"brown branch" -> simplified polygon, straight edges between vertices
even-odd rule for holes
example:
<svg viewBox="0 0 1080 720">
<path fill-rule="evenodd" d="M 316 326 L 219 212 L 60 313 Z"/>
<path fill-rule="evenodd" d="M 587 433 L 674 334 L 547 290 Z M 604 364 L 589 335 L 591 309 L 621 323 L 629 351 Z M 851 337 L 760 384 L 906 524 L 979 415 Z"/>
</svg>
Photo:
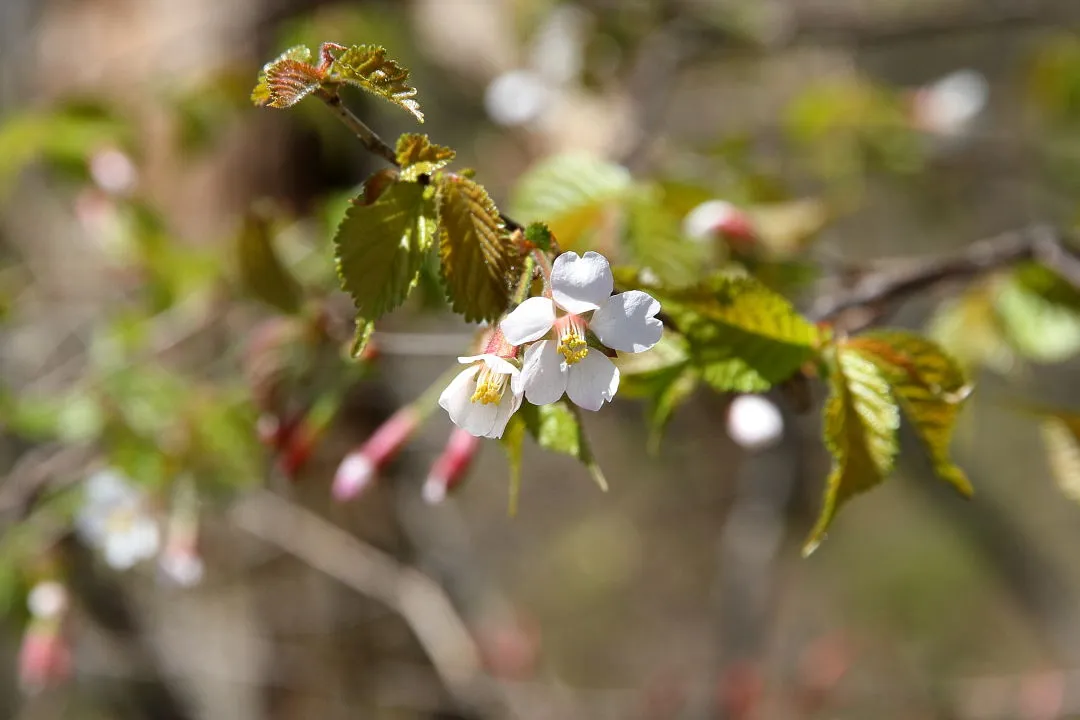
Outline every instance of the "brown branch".
<svg viewBox="0 0 1080 720">
<path fill-rule="evenodd" d="M 807 314 L 810 319 L 818 322 L 835 320 L 847 311 L 855 309 L 879 310 L 947 281 L 960 281 L 1029 260 L 1036 261 L 1055 271 L 1072 284 L 1080 288 L 1080 256 L 1065 244 L 1065 235 L 1050 225 L 1034 225 L 978 241 L 952 254 L 905 263 L 901 266 L 862 273 L 853 284 L 822 295 L 815 301 Z"/>
<path fill-rule="evenodd" d="M 361 594 L 380 601 L 403 618 L 423 647 L 437 673 L 453 696 L 475 708 L 486 710 L 499 717 L 508 717 L 507 703 L 482 671 L 479 652 L 465 624 L 445 592 L 436 582 L 413 568 L 402 565 L 389 555 L 366 543 L 304 508 L 268 491 L 260 490 L 237 502 L 230 515 L 236 525 L 256 537 L 292 555 Z"/>
</svg>

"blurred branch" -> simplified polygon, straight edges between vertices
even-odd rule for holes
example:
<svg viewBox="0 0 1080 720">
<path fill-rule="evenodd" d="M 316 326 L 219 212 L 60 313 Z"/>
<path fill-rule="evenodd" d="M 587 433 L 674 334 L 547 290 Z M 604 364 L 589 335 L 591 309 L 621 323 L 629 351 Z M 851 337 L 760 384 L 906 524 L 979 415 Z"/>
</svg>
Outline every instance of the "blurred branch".
<svg viewBox="0 0 1080 720">
<path fill-rule="evenodd" d="M 1080 255 L 1065 245 L 1065 236 L 1054 227 L 1047 225 L 1034 225 L 975 242 L 957 252 L 941 256 L 905 262 L 901 266 L 858 273 L 854 284 L 821 294 L 813 304 L 807 315 L 816 322 L 830 321 L 835 322 L 847 311 L 858 310 L 881 313 L 891 305 L 944 282 L 963 280 L 1025 261 L 1036 261 L 1055 271 L 1074 286 L 1080 288 Z"/>
<path fill-rule="evenodd" d="M 504 703 L 482 672 L 479 652 L 465 624 L 440 586 L 422 573 L 399 563 L 389 555 L 369 545 L 310 511 L 268 491 L 257 491 L 237 503 L 231 514 L 236 525 L 258 538 L 285 551 L 361 594 L 378 600 L 399 614 L 411 628 L 428 655 L 437 673 L 455 697 L 473 707 L 488 709 L 494 716 L 506 717 Z"/>
</svg>

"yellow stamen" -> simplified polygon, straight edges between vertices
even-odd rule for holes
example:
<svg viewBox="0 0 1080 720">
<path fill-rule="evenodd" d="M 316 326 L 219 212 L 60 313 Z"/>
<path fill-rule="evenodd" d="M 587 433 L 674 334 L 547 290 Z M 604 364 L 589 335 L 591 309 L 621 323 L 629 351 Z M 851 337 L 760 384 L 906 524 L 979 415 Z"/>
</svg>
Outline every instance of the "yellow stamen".
<svg viewBox="0 0 1080 720">
<path fill-rule="evenodd" d="M 476 388 L 470 399 L 472 403 L 490 404 L 499 402 L 502 398 L 509 374 L 494 372 L 485 364 L 480 371 L 477 380 Z"/>
<path fill-rule="evenodd" d="M 574 364 L 584 359 L 587 355 L 589 350 L 585 337 L 585 327 L 580 318 L 574 315 L 568 315 L 562 318 L 558 326 L 558 336 L 559 342 L 557 348 L 558 352 L 563 356 L 568 365 Z"/>
</svg>

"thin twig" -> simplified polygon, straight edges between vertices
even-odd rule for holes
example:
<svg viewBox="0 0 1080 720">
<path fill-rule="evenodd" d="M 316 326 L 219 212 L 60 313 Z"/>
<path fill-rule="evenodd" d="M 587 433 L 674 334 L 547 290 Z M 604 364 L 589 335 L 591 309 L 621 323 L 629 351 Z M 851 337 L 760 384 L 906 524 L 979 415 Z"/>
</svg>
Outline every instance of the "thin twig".
<svg viewBox="0 0 1080 720">
<path fill-rule="evenodd" d="M 400 564 L 389 555 L 369 545 L 304 508 L 268 491 L 260 490 L 239 501 L 230 514 L 240 528 L 294 556 L 358 592 L 381 602 L 399 614 L 411 628 L 428 655 L 437 673 L 455 697 L 475 707 L 491 708 L 503 704 L 481 669 L 479 652 L 464 622 L 457 613 L 445 591 L 435 582 L 415 569 Z M 506 707 L 496 707 L 502 717 L 506 717 Z"/>
<path fill-rule="evenodd" d="M 1065 244 L 1063 235 L 1056 228 L 1046 225 L 1034 225 L 975 242 L 953 254 L 905 263 L 901 267 L 887 268 L 862 274 L 853 285 L 819 296 L 807 315 L 816 322 L 834 320 L 848 309 L 875 309 L 895 303 L 946 281 L 962 280 L 1029 260 L 1037 261 L 1055 271 L 1072 284 L 1080 288 L 1080 258 Z"/>
</svg>

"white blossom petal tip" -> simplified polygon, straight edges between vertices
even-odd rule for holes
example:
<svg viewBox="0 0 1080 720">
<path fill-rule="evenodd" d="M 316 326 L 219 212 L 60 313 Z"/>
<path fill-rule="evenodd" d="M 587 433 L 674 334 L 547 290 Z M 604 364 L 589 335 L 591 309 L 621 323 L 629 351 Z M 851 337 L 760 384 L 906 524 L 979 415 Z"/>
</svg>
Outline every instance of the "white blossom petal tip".
<svg viewBox="0 0 1080 720">
<path fill-rule="evenodd" d="M 457 375 L 439 397 L 439 405 L 446 410 L 452 422 L 476 437 L 500 438 L 510 417 L 520 405 L 522 392 L 515 381 L 520 372 L 517 366 L 508 359 L 492 354 L 458 358 L 459 362 L 472 364 Z"/>
<path fill-rule="evenodd" d="M 527 299 L 505 317 L 500 324 L 500 328 L 507 342 L 513 345 L 519 345 L 540 339 L 550 331 L 555 321 L 555 307 L 551 299 L 543 297 L 533 297 Z"/>
<path fill-rule="evenodd" d="M 569 313 L 579 314 L 594 310 L 600 307 L 612 293 L 614 286 L 614 281 L 609 262 L 604 256 L 589 250 L 582 257 L 573 252 L 567 252 L 558 256 L 553 263 L 551 274 L 551 291 L 554 302 Z"/>
<path fill-rule="evenodd" d="M 637 353 L 648 350 L 657 344 L 662 336 L 663 324 L 656 316 L 661 310 L 660 302 L 647 293 L 637 289 L 612 296 L 593 314 L 589 327 L 606 347 L 623 352 Z"/>
</svg>

